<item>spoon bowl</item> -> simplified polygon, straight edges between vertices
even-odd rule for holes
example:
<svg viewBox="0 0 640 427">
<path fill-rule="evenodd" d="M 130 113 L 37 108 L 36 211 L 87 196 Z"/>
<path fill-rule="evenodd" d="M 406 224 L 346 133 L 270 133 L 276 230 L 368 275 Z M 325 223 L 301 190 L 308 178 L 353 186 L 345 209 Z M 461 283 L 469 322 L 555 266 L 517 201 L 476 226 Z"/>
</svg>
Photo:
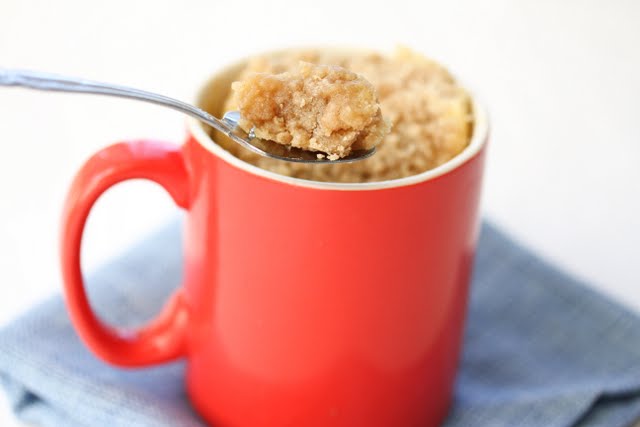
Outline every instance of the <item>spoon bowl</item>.
<svg viewBox="0 0 640 427">
<path fill-rule="evenodd" d="M 256 138 L 253 129 L 247 134 L 238 124 L 241 116 L 239 111 L 231 111 L 224 114 L 222 121 L 229 127 L 229 131 L 224 133 L 231 139 L 250 150 L 266 157 L 292 162 L 307 163 L 349 163 L 365 159 L 369 157 L 375 153 L 375 147 L 367 150 L 354 150 L 347 156 L 334 160 L 329 160 L 324 153 L 309 151 L 294 147 L 283 145 L 272 141 Z"/>
</svg>

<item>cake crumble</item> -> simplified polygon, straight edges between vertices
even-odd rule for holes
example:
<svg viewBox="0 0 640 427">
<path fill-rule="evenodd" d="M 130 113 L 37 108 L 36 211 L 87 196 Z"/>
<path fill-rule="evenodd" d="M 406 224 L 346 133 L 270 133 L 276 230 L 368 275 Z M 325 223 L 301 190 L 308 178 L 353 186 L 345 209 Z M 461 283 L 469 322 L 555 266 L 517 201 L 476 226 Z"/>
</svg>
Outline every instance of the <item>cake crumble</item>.
<svg viewBox="0 0 640 427">
<path fill-rule="evenodd" d="M 348 156 L 354 150 L 367 150 L 377 145 L 389 132 L 389 124 L 383 119 L 376 91 L 373 85 L 360 76 L 339 66 L 317 65 L 300 61 L 295 69 L 277 74 L 267 73 L 252 73 L 241 81 L 233 82 L 232 88 L 241 116 L 240 125 L 247 133 L 252 129 L 257 137 L 285 145 L 325 154 L 330 161 Z"/>
</svg>

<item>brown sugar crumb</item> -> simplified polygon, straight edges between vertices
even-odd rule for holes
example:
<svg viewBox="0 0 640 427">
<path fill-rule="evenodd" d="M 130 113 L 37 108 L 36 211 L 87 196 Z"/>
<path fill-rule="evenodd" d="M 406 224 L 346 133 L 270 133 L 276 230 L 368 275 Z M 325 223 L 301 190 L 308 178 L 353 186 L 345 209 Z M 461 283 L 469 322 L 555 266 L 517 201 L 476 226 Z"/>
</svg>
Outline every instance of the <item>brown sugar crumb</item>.
<svg viewBox="0 0 640 427">
<path fill-rule="evenodd" d="M 294 70 L 277 74 L 257 73 L 248 75 L 244 80 L 232 83 L 232 87 L 241 117 L 240 125 L 247 133 L 252 127 L 257 137 L 285 145 L 327 154 L 328 160 L 335 160 L 347 156 L 353 150 L 369 149 L 377 145 L 389 131 L 389 126 L 382 117 L 381 110 L 374 87 L 367 81 L 356 74 L 338 66 L 316 65 L 301 60 Z"/>
<path fill-rule="evenodd" d="M 372 182 L 401 178 L 421 173 L 434 168 L 448 161 L 465 149 L 470 142 L 473 126 L 473 113 L 469 95 L 443 66 L 406 48 L 399 48 L 395 53 L 388 55 L 384 54 L 323 49 L 311 50 L 294 50 L 252 58 L 238 76 L 237 80 L 242 80 L 255 73 L 279 73 L 296 70 L 300 61 L 340 66 L 362 76 L 374 86 L 378 95 L 383 117 L 391 122 L 391 130 L 376 147 L 376 154 L 366 159 L 349 164 L 336 164 L 314 165 L 286 162 L 262 157 L 238 145 L 220 134 L 213 135 L 215 141 L 240 159 L 272 172 L 303 179 L 330 182 Z M 238 110 L 235 93 L 228 97 L 218 112 Z"/>
</svg>

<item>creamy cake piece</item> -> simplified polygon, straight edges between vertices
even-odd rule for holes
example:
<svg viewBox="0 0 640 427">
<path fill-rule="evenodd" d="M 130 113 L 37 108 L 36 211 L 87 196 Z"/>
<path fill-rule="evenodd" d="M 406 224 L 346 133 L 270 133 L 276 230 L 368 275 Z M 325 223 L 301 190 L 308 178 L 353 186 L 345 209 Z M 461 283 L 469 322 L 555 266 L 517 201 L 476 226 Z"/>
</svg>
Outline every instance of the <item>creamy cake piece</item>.
<svg viewBox="0 0 640 427">
<path fill-rule="evenodd" d="M 348 156 L 352 150 L 370 149 L 378 144 L 390 131 L 389 123 L 383 119 L 376 91 L 372 84 L 360 76 L 339 66 L 319 65 L 300 61 L 295 69 L 278 74 L 266 73 L 249 74 L 244 80 L 232 83 L 232 88 L 238 108 L 241 114 L 240 126 L 247 132 L 253 128 L 257 137 L 282 144 L 307 150 L 326 154 L 331 161 Z"/>
</svg>

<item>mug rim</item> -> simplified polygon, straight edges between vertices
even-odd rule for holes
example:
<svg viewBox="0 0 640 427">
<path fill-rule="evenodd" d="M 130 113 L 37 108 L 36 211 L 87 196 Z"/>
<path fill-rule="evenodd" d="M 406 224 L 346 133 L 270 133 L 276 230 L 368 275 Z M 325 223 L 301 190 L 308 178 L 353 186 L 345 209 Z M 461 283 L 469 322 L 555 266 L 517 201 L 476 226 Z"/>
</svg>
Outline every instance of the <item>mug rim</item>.
<svg viewBox="0 0 640 427">
<path fill-rule="evenodd" d="M 370 182 L 357 182 L 349 183 L 316 181 L 288 176 L 267 170 L 246 162 L 235 156 L 218 144 L 214 140 L 205 130 L 204 125 L 199 120 L 189 117 L 187 121 L 187 129 L 192 136 L 203 148 L 230 165 L 245 172 L 276 182 L 300 187 L 323 190 L 360 191 L 366 191 L 386 189 L 408 186 L 426 182 L 451 172 L 457 169 L 479 154 L 488 141 L 489 127 L 489 120 L 486 108 L 474 92 L 465 85 L 455 76 L 458 83 L 466 90 L 470 97 L 473 116 L 473 126 L 471 139 L 468 145 L 458 154 L 448 161 L 436 167 L 414 175 L 389 180 Z M 225 70 L 238 66 L 248 60 L 246 58 L 221 68 L 207 79 L 197 92 L 195 99 L 199 100 L 203 98 L 206 88 Z"/>
</svg>

